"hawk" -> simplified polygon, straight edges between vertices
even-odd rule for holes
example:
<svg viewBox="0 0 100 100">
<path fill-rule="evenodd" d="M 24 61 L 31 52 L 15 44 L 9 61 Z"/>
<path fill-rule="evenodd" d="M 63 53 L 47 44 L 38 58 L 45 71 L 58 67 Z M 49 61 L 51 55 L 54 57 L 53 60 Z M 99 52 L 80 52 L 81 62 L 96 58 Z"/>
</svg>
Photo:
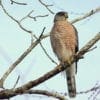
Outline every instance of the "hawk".
<svg viewBox="0 0 100 100">
<path fill-rule="evenodd" d="M 77 61 L 76 61 L 72 64 L 71 64 L 71 60 L 72 60 L 75 54 L 78 50 L 78 37 L 77 33 L 78 33 L 76 29 L 68 20 L 68 13 L 63 11 L 61 12 L 59 12 L 55 15 L 54 20 L 54 24 L 52 29 L 50 33 L 51 46 L 52 46 L 54 52 L 57 56 L 59 61 L 64 64 L 65 62 L 69 64 L 70 64 L 70 67 L 69 68 L 65 70 L 67 83 L 68 89 L 69 98 L 70 97 L 75 97 L 76 95 L 76 88 L 75 75 L 77 68 Z"/>
</svg>

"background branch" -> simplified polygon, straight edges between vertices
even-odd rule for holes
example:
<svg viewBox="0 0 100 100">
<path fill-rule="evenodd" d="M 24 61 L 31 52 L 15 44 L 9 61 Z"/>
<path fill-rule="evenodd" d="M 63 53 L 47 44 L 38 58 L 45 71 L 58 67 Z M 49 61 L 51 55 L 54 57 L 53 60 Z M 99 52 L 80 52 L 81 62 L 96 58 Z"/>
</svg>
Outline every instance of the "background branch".
<svg viewBox="0 0 100 100">
<path fill-rule="evenodd" d="M 81 17 L 75 19 L 71 21 L 72 24 L 82 20 L 93 15 L 94 14 L 100 12 L 100 7 L 97 7 L 97 8 L 90 11 Z"/>
<path fill-rule="evenodd" d="M 3 89 L 0 93 L 0 99 L 3 99 L 18 95 L 19 94 L 21 94 L 34 87 L 45 81 L 54 76 L 62 71 L 64 71 L 67 67 L 67 69 L 68 69 L 70 65 L 66 64 L 66 68 L 64 67 L 61 67 L 61 65 L 59 65 L 55 68 L 49 72 L 37 79 L 29 82 L 20 87 L 16 88 L 12 90 L 12 89 L 4 90 Z M 80 50 L 76 55 L 76 59 L 75 57 L 72 62 L 73 64 L 74 60 L 75 62 L 77 57 L 77 60 L 82 56 L 89 50 L 87 49 L 90 49 L 96 42 L 100 40 L 100 31 L 97 35 L 96 33 L 96 36 L 92 39 L 81 49 Z"/>
<path fill-rule="evenodd" d="M 86 52 L 88 52 L 89 49 L 90 49 L 95 43 L 100 40 L 100 32 L 82 48 L 77 52 L 77 54 L 76 54 L 77 57 L 82 57 L 82 55 L 84 55 Z M 77 55 L 78 55 L 78 56 Z"/>
<path fill-rule="evenodd" d="M 41 95 L 50 96 L 54 97 L 60 100 L 68 100 L 65 98 L 66 97 L 56 92 L 52 92 L 51 90 L 51 92 L 44 90 L 29 90 L 24 93 L 31 94 L 37 94 Z"/>
<path fill-rule="evenodd" d="M 14 62 L 4 74 L 0 80 L 0 87 L 3 88 L 3 84 L 6 79 L 10 73 L 14 70 L 17 65 L 29 54 L 32 50 L 40 41 L 42 37 L 43 33 L 45 29 L 46 28 L 44 28 L 40 36 L 36 41 L 32 43 L 26 51 Z"/>
<path fill-rule="evenodd" d="M 17 23 L 21 29 L 28 33 L 32 34 L 32 31 L 25 28 L 21 25 L 20 21 L 19 21 L 9 14 L 6 10 L 2 3 L 2 0 L 0 4 L 0 5 L 2 8 L 5 14 L 10 17 L 13 21 Z"/>
<path fill-rule="evenodd" d="M 13 0 L 9 0 L 11 1 L 11 4 L 15 4 L 13 3 L 20 5 L 27 5 L 27 3 L 23 3 L 17 2 Z"/>
<path fill-rule="evenodd" d="M 54 5 L 48 5 L 42 2 L 42 0 L 39 0 L 40 3 L 52 14 L 55 14 L 49 7 Z"/>
<path fill-rule="evenodd" d="M 19 81 L 20 77 L 21 76 L 18 76 L 16 81 L 13 87 L 13 90 L 15 88 Z"/>
<path fill-rule="evenodd" d="M 46 55 L 51 61 L 52 62 L 57 65 L 58 65 L 56 61 L 53 60 L 47 52 L 45 48 L 43 46 L 40 40 L 40 45 L 42 49 Z M 34 34 L 35 39 L 39 39 L 35 36 Z"/>
<path fill-rule="evenodd" d="M 45 15 L 39 15 L 32 17 L 34 16 L 29 15 L 28 17 L 32 19 L 34 19 L 34 21 L 37 21 L 37 18 L 44 17 L 50 16 L 47 14 Z"/>
<path fill-rule="evenodd" d="M 52 59 L 43 46 L 41 42 L 40 41 L 40 45 L 46 55 L 51 61 L 52 62 L 57 65 L 58 65 L 57 62 Z"/>
<path fill-rule="evenodd" d="M 31 11 L 24 17 L 19 21 L 21 22 L 27 18 L 32 14 L 34 10 Z"/>
<path fill-rule="evenodd" d="M 95 91 L 99 89 L 100 89 L 100 86 L 96 86 L 98 87 L 94 87 L 90 89 L 83 91 L 77 92 L 77 94 L 85 94 L 90 92 Z"/>
</svg>

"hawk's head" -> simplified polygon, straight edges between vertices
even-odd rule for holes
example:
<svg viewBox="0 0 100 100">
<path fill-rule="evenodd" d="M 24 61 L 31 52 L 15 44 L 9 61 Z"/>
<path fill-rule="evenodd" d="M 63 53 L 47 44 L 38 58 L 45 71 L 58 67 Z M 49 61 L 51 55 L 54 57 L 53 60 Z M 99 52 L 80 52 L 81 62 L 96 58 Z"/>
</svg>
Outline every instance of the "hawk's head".
<svg viewBox="0 0 100 100">
<path fill-rule="evenodd" d="M 67 19 L 68 17 L 68 13 L 63 11 L 61 12 L 56 13 L 54 20 L 54 22 L 57 21 L 62 21 Z"/>
</svg>

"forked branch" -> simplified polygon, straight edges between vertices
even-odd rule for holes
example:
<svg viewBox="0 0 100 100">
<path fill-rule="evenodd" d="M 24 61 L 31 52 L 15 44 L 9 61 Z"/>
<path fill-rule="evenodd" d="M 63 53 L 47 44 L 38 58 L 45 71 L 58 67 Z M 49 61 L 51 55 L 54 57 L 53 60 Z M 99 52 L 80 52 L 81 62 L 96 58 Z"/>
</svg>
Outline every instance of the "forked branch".
<svg viewBox="0 0 100 100">
<path fill-rule="evenodd" d="M 64 71 L 64 70 L 69 68 L 70 65 L 68 64 L 66 64 L 66 67 L 62 67 L 61 65 L 56 66 L 56 68 L 55 68 L 42 76 L 39 78 L 35 80 L 33 80 L 25 84 L 20 87 L 14 89 L 2 90 L 0 93 L 0 99 L 4 99 L 12 97 L 18 95 L 23 94 L 28 90 L 38 85 L 47 80 L 56 75 L 62 71 Z M 100 40 L 100 31 L 97 35 L 96 33 L 96 36 L 87 43 L 83 48 L 79 50 L 80 51 L 76 53 L 76 59 L 75 57 L 71 63 L 73 63 L 75 61 L 77 60 L 75 59 L 79 60 L 80 58 L 81 57 L 88 52 L 88 51 L 96 42 Z"/>
</svg>

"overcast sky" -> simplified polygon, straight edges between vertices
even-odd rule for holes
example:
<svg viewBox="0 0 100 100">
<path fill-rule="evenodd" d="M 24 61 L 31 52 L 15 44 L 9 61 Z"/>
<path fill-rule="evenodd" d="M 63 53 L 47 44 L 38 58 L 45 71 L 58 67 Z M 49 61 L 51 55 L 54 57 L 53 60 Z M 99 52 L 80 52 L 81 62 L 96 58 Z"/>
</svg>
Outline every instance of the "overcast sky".
<svg viewBox="0 0 100 100">
<path fill-rule="evenodd" d="M 0 77 L 2 77 L 3 73 L 7 70 L 12 63 L 16 61 L 19 56 L 29 47 L 31 40 L 30 34 L 24 31 L 19 27 L 17 23 L 16 23 L 6 15 L 5 14 L 1 8 L 0 9 Z M 18 75 L 20 75 L 20 79 L 18 83 L 17 87 L 22 85 L 22 84 L 26 83 L 31 80 L 33 80 L 44 74 L 54 68 L 56 65 L 51 62 L 45 54 L 41 48 L 39 44 L 33 50 L 16 68 L 10 75 L 7 79 L 4 85 L 6 89 L 7 88 L 12 88 L 17 79 Z M 54 15 L 53 15 L 42 5 L 37 1 L 39 0 L 18 0 L 20 3 L 20 1 L 28 3 L 28 5 L 24 6 L 13 4 L 15 5 L 10 5 L 10 1 L 6 0 L 2 0 L 5 7 L 9 13 L 10 14 L 15 18 L 19 20 L 26 15 L 32 10 L 34 10 L 34 11 L 31 15 L 33 16 L 49 14 L 49 17 L 39 18 L 35 21 L 32 19 L 27 18 L 27 19 L 23 21 L 22 25 L 27 29 L 32 30 L 33 33 L 37 36 L 39 36 L 44 26 L 45 27 L 46 27 L 44 34 L 47 34 L 51 29 L 52 28 Z M 79 92 L 85 90 L 87 90 L 97 85 L 100 85 L 100 41 L 93 46 L 97 46 L 98 47 L 94 50 L 84 55 L 84 59 L 80 60 L 78 64 L 78 72 L 76 76 L 77 90 Z M 83 0 L 85 1 L 79 0 L 75 1 L 71 0 L 42 0 L 46 3 L 49 4 L 53 4 L 53 6 L 49 8 L 56 13 L 56 12 L 61 11 L 67 11 L 69 14 L 69 21 L 70 21 L 80 16 L 82 16 L 86 13 L 100 6 L 100 0 Z M 79 45 L 80 49 L 82 47 L 100 31 L 100 13 L 96 13 L 96 14 L 92 16 L 74 24 L 78 31 L 79 39 Z M 54 77 L 38 86 L 34 88 L 37 89 L 41 89 L 50 91 L 63 93 L 67 92 L 67 90 L 66 81 L 62 74 L 59 74 Z M 47 97 L 43 97 L 36 95 L 26 95 L 24 96 L 18 96 L 11 99 L 12 100 L 19 100 L 17 99 L 24 100 L 36 100 L 55 100 L 55 99 Z M 87 94 L 77 95 L 77 97 L 73 100 L 99 100 L 100 98 L 100 94 L 96 96 L 96 99 L 93 99 L 97 93 L 97 91 L 96 90 L 95 95 L 91 96 L 94 92 L 91 92 Z M 44 47 L 50 56 L 51 56 L 57 63 L 58 61 L 51 48 L 49 37 L 42 41 L 42 43 Z"/>
</svg>

